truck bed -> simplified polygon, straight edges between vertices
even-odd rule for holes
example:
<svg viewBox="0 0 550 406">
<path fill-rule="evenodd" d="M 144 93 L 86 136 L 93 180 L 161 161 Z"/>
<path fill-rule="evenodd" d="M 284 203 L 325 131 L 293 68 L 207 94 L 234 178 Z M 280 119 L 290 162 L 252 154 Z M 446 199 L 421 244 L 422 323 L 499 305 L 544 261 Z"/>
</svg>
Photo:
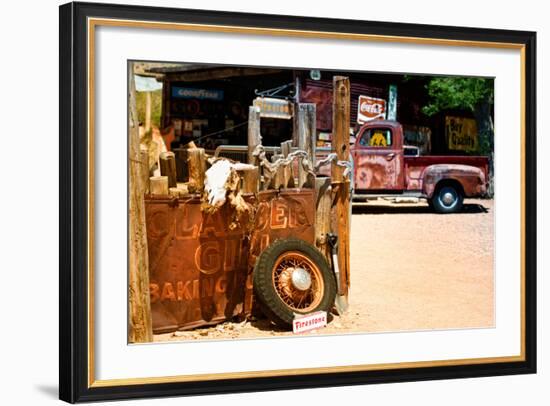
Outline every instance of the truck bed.
<svg viewBox="0 0 550 406">
<path fill-rule="evenodd" d="M 428 155 L 424 156 L 404 156 L 404 164 L 406 176 L 406 190 L 422 190 L 422 185 L 421 181 L 423 172 L 426 167 L 437 164 L 453 166 L 451 165 L 466 165 L 476 167 L 482 170 L 486 178 L 487 177 L 488 171 L 488 157 L 478 156 L 432 156 Z"/>
</svg>

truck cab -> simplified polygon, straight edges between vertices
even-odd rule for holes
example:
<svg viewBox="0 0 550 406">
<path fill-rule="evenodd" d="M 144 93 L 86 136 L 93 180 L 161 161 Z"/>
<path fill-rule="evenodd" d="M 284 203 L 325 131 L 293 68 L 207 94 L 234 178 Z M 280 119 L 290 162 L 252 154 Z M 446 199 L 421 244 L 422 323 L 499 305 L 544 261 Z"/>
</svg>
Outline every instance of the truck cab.
<svg viewBox="0 0 550 406">
<path fill-rule="evenodd" d="M 378 121 L 374 123 L 362 126 L 356 136 L 355 143 L 351 150 L 355 166 L 354 176 L 356 193 L 367 192 L 403 191 L 405 187 L 403 141 L 401 126 L 397 122 L 387 121 Z"/>
</svg>

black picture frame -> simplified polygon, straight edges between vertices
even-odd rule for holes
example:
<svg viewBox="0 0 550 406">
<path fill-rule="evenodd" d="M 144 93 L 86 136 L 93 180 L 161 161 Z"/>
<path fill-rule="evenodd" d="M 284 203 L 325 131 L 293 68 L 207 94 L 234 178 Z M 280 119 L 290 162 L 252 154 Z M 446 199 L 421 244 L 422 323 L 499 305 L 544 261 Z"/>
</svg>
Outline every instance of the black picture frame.
<svg viewBox="0 0 550 406">
<path fill-rule="evenodd" d="M 60 354 L 59 396 L 63 401 L 76 402 L 136 398 L 256 391 L 457 378 L 536 373 L 536 32 L 333 19 L 166 8 L 86 3 L 70 3 L 60 6 L 60 116 L 60 158 L 59 162 L 60 182 L 59 208 L 60 224 L 59 278 Z M 88 123 L 87 94 L 88 57 L 87 52 L 87 21 L 88 17 L 249 27 L 309 31 L 317 31 L 428 39 L 518 44 L 524 51 L 524 115 L 525 147 L 524 219 L 525 239 L 524 264 L 524 359 L 519 361 L 381 370 L 231 379 L 221 379 L 192 382 L 173 382 L 102 386 L 91 385 L 89 377 L 88 328 L 88 312 L 89 294 L 87 274 L 88 260 L 88 180 L 87 127 Z"/>
</svg>

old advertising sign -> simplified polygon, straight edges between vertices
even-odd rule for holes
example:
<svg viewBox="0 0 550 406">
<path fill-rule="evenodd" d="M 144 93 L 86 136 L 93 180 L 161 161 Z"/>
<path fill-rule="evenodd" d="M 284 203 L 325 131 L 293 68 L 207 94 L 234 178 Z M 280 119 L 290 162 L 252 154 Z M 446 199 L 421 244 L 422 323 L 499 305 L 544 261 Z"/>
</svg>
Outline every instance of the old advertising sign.
<svg viewBox="0 0 550 406">
<path fill-rule="evenodd" d="M 275 240 L 287 238 L 292 235 L 310 243 L 314 242 L 314 191 L 310 189 L 279 191 L 272 190 L 260 192 L 256 203 L 253 196 L 248 196 L 249 202 L 257 205 L 252 230 L 246 226 L 253 219 L 243 218 L 237 223 L 233 223 L 234 209 L 226 204 L 214 213 L 208 214 L 201 210 L 201 201 L 198 195 L 188 199 L 173 199 L 149 198 L 145 200 L 150 276 L 150 298 L 154 334 L 193 328 L 219 322 L 240 314 L 250 313 L 252 306 L 252 285 L 250 270 L 259 254 Z"/>
<path fill-rule="evenodd" d="M 478 147 L 478 134 L 476 121 L 474 119 L 461 117 L 445 116 L 445 125 L 446 137 L 448 141 L 448 148 L 451 150 L 457 150 L 470 152 L 471 151 L 477 151 Z"/>
<path fill-rule="evenodd" d="M 310 331 L 324 327 L 327 325 L 327 312 L 323 311 L 313 313 L 303 316 L 298 316 L 294 318 L 293 323 L 293 333 L 298 334 Z"/>
<path fill-rule="evenodd" d="M 359 95 L 358 108 L 357 122 L 362 124 L 368 121 L 379 119 L 384 119 L 386 115 L 386 101 L 385 99 L 370 97 L 371 96 Z"/>
<path fill-rule="evenodd" d="M 271 118 L 288 119 L 292 118 L 293 114 L 293 108 L 292 103 L 286 100 L 271 98 L 260 97 L 253 100 L 253 105 L 260 108 L 260 116 L 262 117 Z"/>
<path fill-rule="evenodd" d="M 219 101 L 223 100 L 224 96 L 224 90 L 208 89 L 197 88 L 177 87 L 172 87 L 172 97 L 175 98 L 188 99 L 211 100 Z"/>
</svg>

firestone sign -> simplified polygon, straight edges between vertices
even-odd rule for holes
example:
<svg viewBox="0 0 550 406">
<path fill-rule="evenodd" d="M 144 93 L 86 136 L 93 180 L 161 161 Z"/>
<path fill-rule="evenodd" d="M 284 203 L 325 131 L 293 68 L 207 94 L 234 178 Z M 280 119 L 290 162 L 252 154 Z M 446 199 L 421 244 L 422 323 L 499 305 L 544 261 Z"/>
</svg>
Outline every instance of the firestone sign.
<svg viewBox="0 0 550 406">
<path fill-rule="evenodd" d="M 311 313 L 307 315 L 295 317 L 293 321 L 293 333 L 298 334 L 303 333 L 321 328 L 326 327 L 327 323 L 327 312 L 323 311 L 318 311 L 320 312 Z"/>
<path fill-rule="evenodd" d="M 357 122 L 360 124 L 373 120 L 381 119 L 385 119 L 386 116 L 387 104 L 385 99 L 376 98 L 364 95 L 360 95 L 358 101 L 358 109 Z"/>
</svg>

